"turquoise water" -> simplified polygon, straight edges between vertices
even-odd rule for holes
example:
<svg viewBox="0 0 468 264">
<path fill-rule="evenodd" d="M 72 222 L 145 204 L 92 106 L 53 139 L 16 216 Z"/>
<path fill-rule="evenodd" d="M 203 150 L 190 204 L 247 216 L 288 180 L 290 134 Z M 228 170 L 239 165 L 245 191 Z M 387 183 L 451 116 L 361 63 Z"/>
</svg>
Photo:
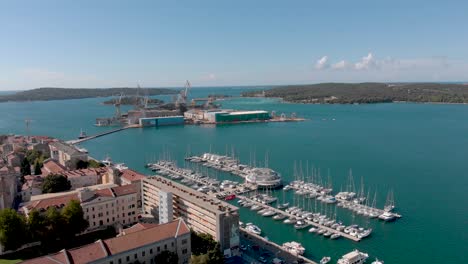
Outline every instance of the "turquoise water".
<svg viewBox="0 0 468 264">
<path fill-rule="evenodd" d="M 270 239 L 279 243 L 294 240 L 301 242 L 307 248 L 306 255 L 316 260 L 327 254 L 335 259 L 351 250 L 357 248 L 389 263 L 466 263 L 468 212 L 466 206 L 468 199 L 468 105 L 402 104 L 346 105 L 306 105 L 281 103 L 277 100 L 260 98 L 252 99 L 238 99 L 222 101 L 225 108 L 276 110 L 277 113 L 295 113 L 310 120 L 297 123 L 275 123 L 211 126 L 180 126 L 156 128 L 132 129 L 109 135 L 83 144 L 93 156 L 101 159 L 108 153 L 115 161 L 124 162 L 133 168 L 145 172 L 144 164 L 158 158 L 166 151 L 183 166 L 183 157 L 189 148 L 193 154 L 211 150 L 223 154 L 233 147 L 244 163 L 248 163 L 255 152 L 257 164 L 263 162 L 265 153 L 269 152 L 269 166 L 281 173 L 286 181 L 293 179 L 293 163 L 302 161 L 321 169 L 322 175 L 326 175 L 329 168 L 335 190 L 346 183 L 350 167 L 358 187 L 362 176 L 365 186 L 378 191 L 378 206 L 383 206 L 388 188 L 393 188 L 399 213 L 404 217 L 393 223 L 385 223 L 356 216 L 354 220 L 349 211 L 338 210 L 338 218 L 348 224 L 353 222 L 373 228 L 375 232 L 370 237 L 358 243 L 343 239 L 334 241 L 287 226 L 262 217 L 248 210 L 241 209 L 241 220 L 257 223 Z M 113 107 L 99 104 L 103 98 L 77 100 L 0 104 L 0 133 L 26 133 L 24 119 L 32 119 L 29 133 L 55 136 L 64 139 L 75 139 L 82 127 L 89 135 L 108 129 L 93 126 L 95 117 L 113 115 Z M 212 92 L 235 95 L 247 88 L 194 89 L 195 96 L 203 96 Z"/>
</svg>

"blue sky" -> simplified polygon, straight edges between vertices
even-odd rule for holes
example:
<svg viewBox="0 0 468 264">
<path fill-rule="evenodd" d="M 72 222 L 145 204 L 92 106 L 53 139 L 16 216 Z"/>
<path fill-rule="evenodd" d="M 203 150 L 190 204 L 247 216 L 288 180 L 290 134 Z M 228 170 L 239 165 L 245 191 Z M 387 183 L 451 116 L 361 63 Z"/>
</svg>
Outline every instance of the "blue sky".
<svg viewBox="0 0 468 264">
<path fill-rule="evenodd" d="M 155 87 L 182 86 L 187 78 L 196 86 L 287 84 L 327 82 L 390 81 L 468 81 L 468 1 L 380 1 L 376 0 L 364 1 L 260 1 L 202 1 L 69 1 L 65 0 L 49 1 L 0 1 L 0 90 L 28 89 L 45 86 L 72 87 L 106 87 L 143 85 Z"/>
</svg>

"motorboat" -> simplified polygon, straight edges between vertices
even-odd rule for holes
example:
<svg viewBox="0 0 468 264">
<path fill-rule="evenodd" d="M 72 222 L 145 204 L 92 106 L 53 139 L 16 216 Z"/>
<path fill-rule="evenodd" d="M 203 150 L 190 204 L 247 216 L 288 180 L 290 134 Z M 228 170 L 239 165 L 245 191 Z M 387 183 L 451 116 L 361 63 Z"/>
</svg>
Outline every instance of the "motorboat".
<svg viewBox="0 0 468 264">
<path fill-rule="evenodd" d="M 294 228 L 300 230 L 305 228 L 309 226 L 309 224 L 307 222 L 303 221 L 299 221 L 301 220 L 297 221 L 295 225 L 294 224 Z"/>
<path fill-rule="evenodd" d="M 329 231 L 328 231 L 324 233 L 323 236 L 328 237 L 329 237 L 333 234 Z"/>
<path fill-rule="evenodd" d="M 337 264 L 360 264 L 364 263 L 367 259 L 369 254 L 361 252 L 356 249 L 356 250 L 350 252 L 344 255 L 338 260 Z"/>
<path fill-rule="evenodd" d="M 269 210 L 265 212 L 261 215 L 267 217 L 268 217 L 272 216 L 276 214 L 276 212 L 272 210 Z"/>
<path fill-rule="evenodd" d="M 384 264 L 384 261 L 378 260 L 377 258 L 370 264 Z"/>
<path fill-rule="evenodd" d="M 295 218 L 289 218 L 285 220 L 284 219 L 283 223 L 288 224 L 295 224 L 297 222 Z"/>
<path fill-rule="evenodd" d="M 297 256 L 299 255 L 303 255 L 305 251 L 305 249 L 300 243 L 293 241 L 291 242 L 287 242 L 282 245 L 283 250 L 284 249 L 290 253 Z"/>
<path fill-rule="evenodd" d="M 341 235 L 336 233 L 334 234 L 332 234 L 330 238 L 331 239 L 337 239 L 341 237 Z"/>
<path fill-rule="evenodd" d="M 396 216 L 390 212 L 384 212 L 384 213 L 378 216 L 378 218 L 387 222 L 394 221 L 396 218 Z"/>
<path fill-rule="evenodd" d="M 116 163 L 114 167 L 118 170 L 121 171 L 123 170 L 127 170 L 129 168 L 123 163 L 118 163 L 117 165 Z"/>
<path fill-rule="evenodd" d="M 282 220 L 288 216 L 282 214 L 278 214 L 272 217 L 274 218 L 272 219 L 277 220 Z"/>
<path fill-rule="evenodd" d="M 357 234 L 357 237 L 360 239 L 364 238 L 370 235 L 372 231 L 372 229 L 368 229 L 366 230 L 365 230 Z"/>
<path fill-rule="evenodd" d="M 331 257 L 326 256 L 324 257 L 320 260 L 320 264 L 326 264 L 330 262 L 331 261 Z"/>
<path fill-rule="evenodd" d="M 251 210 L 256 211 L 260 210 L 261 209 L 263 208 L 259 205 L 253 205 L 251 208 Z"/>
<path fill-rule="evenodd" d="M 247 223 L 246 227 L 245 228 L 246 231 L 257 235 L 260 235 L 262 231 L 261 230 L 258 226 L 254 225 L 251 223 Z"/>
<path fill-rule="evenodd" d="M 317 232 L 318 229 L 314 227 L 313 227 L 309 229 L 308 232 L 313 233 Z"/>
</svg>

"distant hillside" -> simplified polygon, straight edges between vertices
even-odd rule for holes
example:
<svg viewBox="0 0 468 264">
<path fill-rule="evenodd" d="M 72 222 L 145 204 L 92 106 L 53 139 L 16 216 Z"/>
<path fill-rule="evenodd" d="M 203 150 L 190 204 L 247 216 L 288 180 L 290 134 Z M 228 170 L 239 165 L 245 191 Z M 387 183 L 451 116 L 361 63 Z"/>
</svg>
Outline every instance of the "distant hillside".
<svg viewBox="0 0 468 264">
<path fill-rule="evenodd" d="M 460 84 L 420 83 L 407 83 L 397 84 L 375 83 L 320 83 L 322 84 L 304 85 L 296 85 L 277 87 L 264 91 L 264 97 L 279 97 L 288 102 L 307 103 L 351 104 L 352 103 L 379 103 L 403 101 L 414 102 L 454 103 L 468 103 L 468 85 Z M 263 91 L 256 91 L 252 92 L 246 92 L 241 95 L 245 96 L 263 96 Z"/>
<path fill-rule="evenodd" d="M 122 105 L 136 105 L 139 101 L 143 103 L 144 99 L 140 97 L 132 96 L 126 96 L 121 98 L 120 103 Z M 165 103 L 163 102 L 165 101 L 154 98 L 149 98 L 147 102 L 149 104 L 160 104 Z M 114 104 L 118 101 L 117 97 L 103 102 L 103 104 Z"/>
<path fill-rule="evenodd" d="M 0 95 L 0 102 L 15 101 L 39 101 L 54 100 L 75 99 L 99 97 L 105 97 L 112 96 L 123 93 L 124 95 L 129 96 L 135 95 L 138 93 L 141 95 L 152 95 L 175 94 L 178 92 L 177 90 L 160 88 L 113 88 L 93 89 L 71 88 L 39 88 L 26 91 L 23 91 L 12 94 L 4 95 Z"/>
</svg>

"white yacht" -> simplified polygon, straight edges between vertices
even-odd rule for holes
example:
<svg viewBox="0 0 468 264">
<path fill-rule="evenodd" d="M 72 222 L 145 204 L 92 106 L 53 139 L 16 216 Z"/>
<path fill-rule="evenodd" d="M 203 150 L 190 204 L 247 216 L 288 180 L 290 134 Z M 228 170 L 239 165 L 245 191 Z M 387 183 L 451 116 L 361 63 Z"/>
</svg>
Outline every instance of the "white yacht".
<svg viewBox="0 0 468 264">
<path fill-rule="evenodd" d="M 251 223 L 247 223 L 246 228 L 245 228 L 247 232 L 253 233 L 257 235 L 260 235 L 262 231 L 261 230 L 258 226 L 254 225 Z"/>
<path fill-rule="evenodd" d="M 375 261 L 374 261 L 370 264 L 384 264 L 384 261 L 378 260 L 376 257 Z"/>
<path fill-rule="evenodd" d="M 265 212 L 261 215 L 267 217 L 268 217 L 272 216 L 276 214 L 276 212 L 272 210 L 269 210 Z"/>
<path fill-rule="evenodd" d="M 117 163 L 119 164 L 115 164 L 115 168 L 119 170 L 120 171 L 128 169 L 128 167 L 123 163 Z"/>
<path fill-rule="evenodd" d="M 282 245 L 282 248 L 294 255 L 303 255 L 305 251 L 305 249 L 300 243 L 293 241 L 291 242 L 287 242 Z"/>
<path fill-rule="evenodd" d="M 272 217 L 274 218 L 272 219 L 277 220 L 281 220 L 287 217 L 287 216 L 282 214 L 278 214 Z"/>
<path fill-rule="evenodd" d="M 369 254 L 361 252 L 356 249 L 356 250 L 350 252 L 344 255 L 338 260 L 337 264 L 360 264 L 364 263 L 367 259 Z"/>
<path fill-rule="evenodd" d="M 326 256 L 324 257 L 320 260 L 320 264 L 326 264 L 330 262 L 331 261 L 331 257 Z"/>
<path fill-rule="evenodd" d="M 390 212 L 385 212 L 377 217 L 380 219 L 388 222 L 395 220 L 396 219 L 395 215 Z"/>
</svg>

